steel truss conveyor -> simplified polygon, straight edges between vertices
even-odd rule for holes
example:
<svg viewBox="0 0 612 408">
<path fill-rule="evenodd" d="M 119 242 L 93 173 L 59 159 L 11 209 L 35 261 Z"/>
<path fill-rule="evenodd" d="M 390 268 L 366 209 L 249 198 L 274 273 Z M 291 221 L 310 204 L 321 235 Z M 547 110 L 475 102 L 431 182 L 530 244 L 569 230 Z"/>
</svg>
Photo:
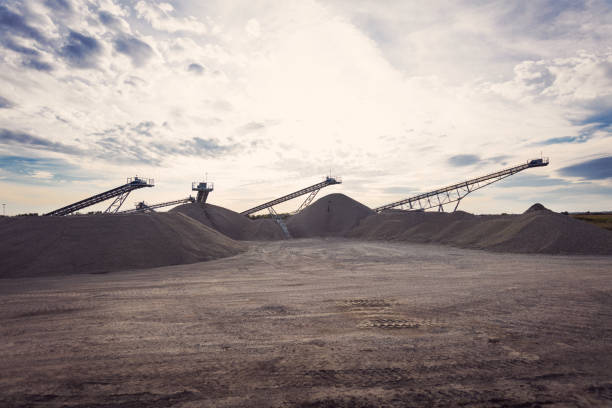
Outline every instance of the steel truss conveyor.
<svg viewBox="0 0 612 408">
<path fill-rule="evenodd" d="M 135 177 L 133 178 L 128 178 L 126 184 L 93 196 L 69 205 L 43 215 L 46 216 L 63 216 L 110 199 L 115 198 L 109 206 L 104 212 L 107 213 L 117 213 L 119 209 L 130 193 L 134 190 L 146 187 L 154 187 L 154 180 Z"/>
<path fill-rule="evenodd" d="M 136 203 L 136 208 L 129 210 L 125 210 L 118 213 L 120 214 L 128 214 L 142 212 L 153 212 L 157 209 L 181 204 L 192 203 L 196 201 L 196 199 L 190 196 L 190 197 L 182 199 L 166 202 L 148 205 L 144 201 Z"/>
<path fill-rule="evenodd" d="M 444 205 L 454 202 L 456 202 L 453 212 L 457 209 L 461 200 L 470 193 L 488 185 L 506 178 L 528 168 L 546 166 L 550 163 L 548 158 L 529 160 L 527 163 L 519 165 L 464 182 L 456 184 L 388 204 L 375 208 L 374 211 L 379 212 L 397 207 L 401 207 L 403 210 L 406 205 L 409 210 L 425 210 L 437 207 L 439 211 L 444 211 Z"/>
<path fill-rule="evenodd" d="M 309 193 L 311 193 L 295 212 L 297 213 L 310 204 L 319 191 L 326 186 L 343 183 L 339 177 L 327 177 L 324 181 L 276 199 L 257 206 L 240 213 L 242 215 L 248 216 L 259 211 L 273 207 L 273 206 L 292 199 Z"/>
</svg>

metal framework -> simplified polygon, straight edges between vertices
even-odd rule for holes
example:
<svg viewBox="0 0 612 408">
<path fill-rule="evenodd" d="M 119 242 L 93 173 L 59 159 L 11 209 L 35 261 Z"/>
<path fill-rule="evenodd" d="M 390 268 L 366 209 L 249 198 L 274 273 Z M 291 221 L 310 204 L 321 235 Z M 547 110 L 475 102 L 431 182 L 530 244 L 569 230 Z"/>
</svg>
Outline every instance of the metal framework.
<svg viewBox="0 0 612 408">
<path fill-rule="evenodd" d="M 207 182 L 192 182 L 192 191 L 197 191 L 196 202 L 201 203 L 205 203 L 210 192 L 214 191 L 214 184 Z"/>
<path fill-rule="evenodd" d="M 134 190 L 146 187 L 154 187 L 154 180 L 152 179 L 141 178 L 137 176 L 133 178 L 128 178 L 126 184 L 90 197 L 69 205 L 50 212 L 43 215 L 48 216 L 63 216 L 107 200 L 113 198 L 115 199 L 104 212 L 107 213 L 117 213 L 119 209 L 130 193 Z"/>
<path fill-rule="evenodd" d="M 407 206 L 409 210 L 423 210 L 438 207 L 438 211 L 444 211 L 444 205 L 454 202 L 456 202 L 453 212 L 458 208 L 460 201 L 470 193 L 529 168 L 546 166 L 550 163 L 548 158 L 542 158 L 527 161 L 526 163 L 502 170 L 480 177 L 429 192 L 421 194 L 375 208 L 374 211 L 379 212 L 398 207 L 402 209 Z"/>
<path fill-rule="evenodd" d="M 143 201 L 137 203 L 135 209 L 121 211 L 120 214 L 126 214 L 144 212 L 155 212 L 155 209 L 157 209 L 170 206 L 195 202 L 194 198 L 190 196 L 190 197 L 182 199 L 166 202 L 148 205 Z"/>
<path fill-rule="evenodd" d="M 312 201 L 320 189 L 330 185 L 341 184 L 342 180 L 338 177 L 333 177 L 327 176 L 324 181 L 273 200 L 257 206 L 240 213 L 242 215 L 246 216 L 271 207 L 281 203 L 287 201 L 305 194 L 311 193 L 300 207 L 297 212 L 301 211 L 304 208 Z"/>
<path fill-rule="evenodd" d="M 294 215 L 300 212 L 305 208 L 310 205 L 313 200 L 320 190 L 321 189 L 317 189 L 317 190 L 312 191 L 306 198 L 303 203 L 299 206 L 297 210 L 294 211 L 290 214 Z"/>
<path fill-rule="evenodd" d="M 286 238 L 290 240 L 291 236 L 290 233 L 286 225 L 283 220 L 278 214 L 275 210 L 274 207 L 271 206 L 267 208 L 269 212 L 277 223 L 278 223 Z"/>
</svg>

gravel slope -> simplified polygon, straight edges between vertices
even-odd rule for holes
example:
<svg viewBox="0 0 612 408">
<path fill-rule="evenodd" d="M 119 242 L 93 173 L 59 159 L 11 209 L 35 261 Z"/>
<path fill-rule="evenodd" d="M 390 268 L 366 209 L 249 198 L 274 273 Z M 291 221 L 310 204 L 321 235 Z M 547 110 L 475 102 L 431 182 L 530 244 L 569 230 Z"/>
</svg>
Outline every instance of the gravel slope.
<svg viewBox="0 0 612 408">
<path fill-rule="evenodd" d="M 511 215 L 477 216 L 463 212 L 447 213 L 399 211 L 373 215 L 361 221 L 360 225 L 345 235 L 353 238 L 428 243 L 439 243 L 468 248 L 484 249 L 502 252 L 601 255 L 612 255 L 612 232 L 552 211 L 534 206 L 523 214 Z"/>
<path fill-rule="evenodd" d="M 99 273 L 122 270 L 199 262 L 235 255 L 244 250 L 245 246 L 182 214 L 157 213 L 153 214 L 75 216 L 61 217 L 4 217 L 0 222 L 0 278 L 88 273 Z"/>
<path fill-rule="evenodd" d="M 193 203 L 185 204 L 174 208 L 169 212 L 176 213 L 182 213 L 207 226 L 212 228 L 229 237 L 236 240 L 276 240 L 285 239 L 282 231 L 276 222 L 270 219 L 264 219 L 252 220 L 245 216 L 231 210 L 211 204 L 204 204 Z"/>
<path fill-rule="evenodd" d="M 321 198 L 296 215 L 289 218 L 286 222 L 288 228 L 292 236 L 296 238 L 334 236 L 343 236 L 353 228 L 359 224 L 359 220 L 375 213 L 364 205 L 343 194 L 335 193 Z"/>
</svg>

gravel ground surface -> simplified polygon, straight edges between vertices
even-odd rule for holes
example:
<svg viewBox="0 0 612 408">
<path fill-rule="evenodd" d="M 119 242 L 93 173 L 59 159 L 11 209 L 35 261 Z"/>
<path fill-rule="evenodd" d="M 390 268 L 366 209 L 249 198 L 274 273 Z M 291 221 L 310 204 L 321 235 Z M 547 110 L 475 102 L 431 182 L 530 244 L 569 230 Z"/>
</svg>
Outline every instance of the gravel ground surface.
<svg viewBox="0 0 612 408">
<path fill-rule="evenodd" d="M 216 261 L 119 273 L 0 280 L 0 406 L 125 407 L 242 407 L 486 406 L 515 407 L 542 406 L 612 406 L 612 257 L 502 254 L 432 245 L 357 241 L 333 238 L 251 243 L 248 252 Z"/>
</svg>

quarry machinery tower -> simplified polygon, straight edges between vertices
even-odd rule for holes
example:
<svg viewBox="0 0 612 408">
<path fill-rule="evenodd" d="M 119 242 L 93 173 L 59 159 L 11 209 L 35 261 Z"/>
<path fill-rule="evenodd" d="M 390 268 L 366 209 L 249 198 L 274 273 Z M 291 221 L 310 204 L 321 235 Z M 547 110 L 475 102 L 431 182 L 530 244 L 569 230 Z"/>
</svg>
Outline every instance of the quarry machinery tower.
<svg viewBox="0 0 612 408">
<path fill-rule="evenodd" d="M 537 159 L 529 160 L 525 163 L 505 169 L 463 182 L 425 193 L 394 202 L 375 208 L 374 211 L 378 212 L 399 207 L 404 210 L 407 205 L 407 210 L 425 210 L 437 207 L 439 211 L 444 211 L 444 205 L 454 202 L 456 202 L 453 212 L 457 210 L 460 201 L 470 193 L 491 184 L 504 179 L 517 173 L 530 168 L 546 166 L 549 164 L 549 158 L 541 158 Z"/>
<path fill-rule="evenodd" d="M 196 202 L 203 204 L 205 203 L 210 192 L 214 191 L 214 184 L 206 181 L 204 182 L 192 182 L 192 191 L 197 191 Z"/>
<path fill-rule="evenodd" d="M 113 198 L 114 199 L 107 209 L 103 212 L 108 213 L 117 213 L 119 209 L 131 192 L 137 189 L 154 186 L 154 180 L 136 176 L 133 178 L 127 178 L 126 184 L 120 186 L 96 195 L 87 198 L 45 214 L 45 216 L 63 216 L 107 200 Z"/>
<path fill-rule="evenodd" d="M 155 212 L 156 209 L 177 205 L 196 202 L 201 203 L 205 203 L 210 192 L 212 192 L 214 188 L 213 183 L 205 182 L 192 182 L 192 191 L 197 191 L 198 193 L 196 198 L 190 196 L 186 198 L 165 202 L 154 204 L 147 204 L 143 201 L 136 203 L 135 208 L 133 209 L 122 211 L 121 214 L 125 214 L 143 212 Z"/>
</svg>

